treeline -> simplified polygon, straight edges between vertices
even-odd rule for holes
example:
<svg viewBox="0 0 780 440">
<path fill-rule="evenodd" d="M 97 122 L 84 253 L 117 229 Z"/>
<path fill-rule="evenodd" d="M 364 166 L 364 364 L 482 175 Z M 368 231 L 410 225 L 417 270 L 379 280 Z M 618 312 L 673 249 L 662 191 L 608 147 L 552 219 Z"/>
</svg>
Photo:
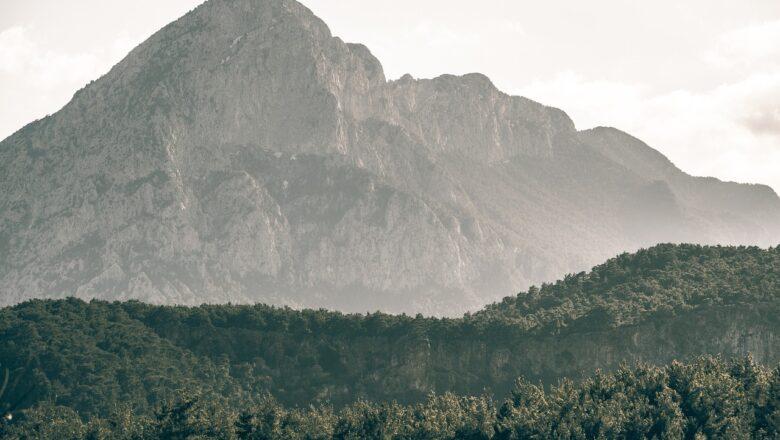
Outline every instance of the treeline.
<svg viewBox="0 0 780 440">
<path fill-rule="evenodd" d="M 234 409 L 221 397 L 186 393 L 175 400 L 161 403 L 152 415 L 137 414 L 125 406 L 118 406 L 109 416 L 84 420 L 73 409 L 44 404 L 23 412 L 18 419 L 3 424 L 3 438 L 22 439 L 346 439 L 603 439 L 611 438 L 698 439 L 763 439 L 780 437 L 780 367 L 770 371 L 747 358 L 726 362 L 713 358 L 701 358 L 690 364 L 675 363 L 662 368 L 646 366 L 624 367 L 611 374 L 597 374 L 578 385 L 566 380 L 549 389 L 519 379 L 508 398 L 495 400 L 489 396 L 462 397 L 451 394 L 431 395 L 423 403 L 411 404 L 357 402 L 339 410 L 324 406 L 295 409 L 285 408 L 269 397 Z"/>
<path fill-rule="evenodd" d="M 576 379 L 604 364 L 595 354 L 579 349 L 584 341 L 597 341 L 618 359 L 643 359 L 657 364 L 721 352 L 730 356 L 715 339 L 731 337 L 737 311 L 747 313 L 743 321 L 758 326 L 752 343 L 760 342 L 760 333 L 775 334 L 780 327 L 780 249 L 662 245 L 633 255 L 620 256 L 586 274 L 571 275 L 558 283 L 531 290 L 458 320 L 378 314 L 349 315 L 321 310 L 296 310 L 259 305 L 251 306 L 220 305 L 195 307 L 152 306 L 137 302 L 113 303 L 72 299 L 53 301 L 36 300 L 0 310 L 0 370 L 7 368 L 11 376 L 3 398 L 17 410 L 45 403 L 74 410 L 82 417 L 108 417 L 117 407 L 126 407 L 136 415 L 151 415 L 161 402 L 169 402 L 182 388 L 222 397 L 233 409 L 254 396 L 270 393 L 283 405 L 297 407 L 323 403 L 339 408 L 361 399 L 412 404 L 424 401 L 431 391 L 472 395 L 484 392 L 505 395 L 518 375 L 551 385 L 564 375 Z M 673 331 L 663 333 L 671 355 L 656 359 L 659 347 L 637 345 L 625 335 L 632 333 L 662 334 L 664 323 L 674 323 Z M 762 361 L 774 361 L 779 354 L 775 346 L 761 351 Z M 644 322 L 653 322 L 653 328 L 636 327 Z"/>
</svg>

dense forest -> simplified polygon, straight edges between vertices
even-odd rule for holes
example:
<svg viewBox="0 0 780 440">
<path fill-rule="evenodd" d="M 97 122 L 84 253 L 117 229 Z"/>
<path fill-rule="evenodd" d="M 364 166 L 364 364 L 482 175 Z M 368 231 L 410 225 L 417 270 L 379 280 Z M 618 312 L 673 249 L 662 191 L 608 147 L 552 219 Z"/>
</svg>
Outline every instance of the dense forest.
<svg viewBox="0 0 780 440">
<path fill-rule="evenodd" d="M 577 323 L 598 326 L 616 327 L 630 325 L 659 316 L 684 312 L 701 306 L 752 304 L 775 302 L 780 298 L 780 247 L 766 250 L 755 247 L 712 247 L 693 245 L 674 245 L 664 244 L 632 254 L 626 253 L 593 268 L 591 272 L 569 275 L 554 284 L 546 284 L 515 296 L 505 298 L 503 302 L 491 305 L 474 315 L 479 322 L 508 321 L 526 330 L 546 332 L 558 332 Z"/>
<path fill-rule="evenodd" d="M 674 363 L 662 368 L 646 366 L 624 367 L 611 374 L 598 373 L 578 385 L 566 379 L 547 389 L 520 379 L 508 397 L 498 401 L 488 396 L 462 397 L 451 394 L 431 395 L 423 402 L 412 405 L 400 405 L 394 402 L 376 403 L 360 401 L 338 410 L 322 405 L 299 409 L 285 408 L 268 396 L 238 407 L 226 405 L 223 397 L 182 393 L 176 399 L 164 402 L 150 415 L 139 414 L 120 404 L 105 417 L 94 417 L 84 420 L 72 408 L 44 404 L 22 414 L 18 421 L 0 426 L 4 438 L 20 439 L 289 439 L 562 439 L 650 438 L 661 439 L 729 439 L 776 438 L 780 433 L 780 367 L 770 371 L 747 358 L 726 362 L 712 358 L 702 358 L 690 364 Z"/>
<path fill-rule="evenodd" d="M 504 396 L 512 390 L 517 376 L 550 387 L 564 377 L 579 382 L 599 368 L 614 372 L 622 362 L 664 365 L 675 359 L 690 360 L 708 354 L 740 357 L 751 353 L 759 364 L 774 365 L 780 361 L 780 350 L 774 336 L 780 328 L 780 249 L 663 245 L 618 257 L 585 273 L 567 276 L 564 280 L 527 291 L 457 320 L 374 313 L 349 315 L 321 310 L 296 310 L 266 306 L 206 305 L 196 308 L 146 305 L 138 302 L 112 303 L 71 299 L 56 301 L 35 300 L 0 310 L 0 371 L 9 371 L 1 403 L 14 414 L 36 407 L 25 419 L 66 417 L 72 410 L 82 421 L 109 420 L 120 411 L 132 421 L 163 416 L 173 402 L 189 406 L 179 393 L 183 390 L 199 398 L 188 411 L 207 411 L 199 406 L 216 402 L 234 412 L 253 405 L 269 405 L 258 398 L 270 393 L 279 404 L 272 413 L 291 424 L 293 419 L 320 420 L 336 431 L 350 411 L 376 415 L 401 430 L 415 411 L 442 411 L 440 405 L 471 411 L 492 427 L 507 407 L 493 407 L 490 398 L 463 398 L 443 394 Z M 523 407 L 517 411 L 535 411 L 548 428 L 555 423 L 551 408 Z M 310 405 L 328 405 L 305 417 L 296 409 Z M 664 375 L 679 367 L 671 366 L 664 370 L 640 369 L 635 373 Z M 561 403 L 560 388 L 551 388 L 545 401 Z M 223 415 L 232 427 L 236 417 L 260 417 L 236 412 Z M 600 376 L 584 381 L 623 380 L 618 376 Z M 399 404 L 354 403 L 361 400 Z M 710 364 L 700 362 L 689 368 L 703 368 Z"/>
</svg>

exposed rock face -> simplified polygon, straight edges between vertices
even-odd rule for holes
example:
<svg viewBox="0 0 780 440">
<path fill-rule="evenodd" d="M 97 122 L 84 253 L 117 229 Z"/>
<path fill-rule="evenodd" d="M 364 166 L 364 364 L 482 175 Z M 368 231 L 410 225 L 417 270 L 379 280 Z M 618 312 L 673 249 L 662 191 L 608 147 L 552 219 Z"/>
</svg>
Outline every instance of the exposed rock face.
<svg viewBox="0 0 780 440">
<path fill-rule="evenodd" d="M 504 95 L 482 74 L 386 81 L 380 64 L 363 45 L 345 44 L 305 7 L 291 0 L 211 0 L 151 37 L 105 76 L 84 88 L 58 113 L 29 125 L 0 144 L 0 303 L 8 304 L 32 297 L 134 298 L 157 303 L 262 302 L 363 311 L 370 309 L 455 315 L 539 282 L 584 269 L 616 253 L 663 241 L 776 244 L 780 241 L 780 200 L 771 189 L 688 176 L 651 148 L 619 131 L 604 128 L 579 133 L 565 113 L 523 98 Z"/>
</svg>

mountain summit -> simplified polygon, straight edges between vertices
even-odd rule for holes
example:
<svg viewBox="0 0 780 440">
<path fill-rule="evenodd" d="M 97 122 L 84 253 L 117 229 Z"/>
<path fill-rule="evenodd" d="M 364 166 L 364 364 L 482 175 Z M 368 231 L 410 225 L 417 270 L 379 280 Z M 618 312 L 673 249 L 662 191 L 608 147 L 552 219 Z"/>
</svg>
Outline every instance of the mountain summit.
<svg viewBox="0 0 780 440">
<path fill-rule="evenodd" d="M 481 74 L 387 81 L 380 63 L 365 46 L 344 43 L 304 6 L 292 0 L 210 0 L 149 38 L 103 77 L 84 88 L 58 113 L 30 124 L 0 144 L 0 303 L 9 304 L 33 297 L 133 298 L 156 303 L 257 302 L 358 311 L 374 310 L 458 314 L 540 282 L 585 269 L 613 254 L 661 242 L 682 242 L 774 245 L 780 241 L 780 200 L 770 188 L 689 176 L 643 142 L 612 128 L 599 128 L 579 133 L 566 113 L 523 98 L 505 95 Z"/>
</svg>

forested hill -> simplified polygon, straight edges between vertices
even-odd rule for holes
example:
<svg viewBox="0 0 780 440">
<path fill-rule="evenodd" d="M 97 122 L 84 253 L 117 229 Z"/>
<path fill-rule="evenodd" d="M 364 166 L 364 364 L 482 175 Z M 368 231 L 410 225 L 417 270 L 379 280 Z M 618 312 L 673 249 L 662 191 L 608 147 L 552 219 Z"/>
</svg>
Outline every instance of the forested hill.
<svg viewBox="0 0 780 440">
<path fill-rule="evenodd" d="M 21 409 L 42 401 L 70 407 L 82 413 L 104 415 L 124 404 L 145 415 L 182 389 L 223 396 L 230 402 L 241 402 L 267 391 L 289 406 L 328 401 L 338 406 L 362 398 L 416 403 L 432 391 L 476 394 L 487 391 L 503 396 L 519 376 L 552 384 L 564 377 L 577 379 L 591 375 L 597 368 L 614 369 L 622 362 L 646 361 L 657 365 L 710 353 L 730 357 L 751 353 L 758 362 L 770 364 L 780 361 L 780 350 L 776 337 L 780 328 L 780 250 L 664 245 L 635 254 L 618 257 L 586 274 L 573 275 L 554 285 L 546 285 L 459 319 L 441 319 L 380 314 L 353 315 L 324 311 L 283 309 L 262 305 L 250 306 L 218 305 L 195 307 L 152 306 L 137 302 L 113 303 L 72 299 L 53 301 L 36 300 L 0 310 L 0 363 L 11 372 L 9 384 L 1 402 Z"/>
<path fill-rule="evenodd" d="M 531 330 L 555 331 L 584 320 L 591 321 L 593 325 L 613 327 L 635 324 L 658 315 L 679 313 L 705 306 L 722 305 L 757 304 L 777 301 L 780 296 L 780 246 L 766 250 L 755 247 L 734 247 L 663 244 L 631 254 L 626 253 L 595 267 L 591 271 L 567 276 L 556 283 L 533 287 L 526 292 L 506 298 L 502 302 L 490 305 L 473 317 L 480 321 L 501 320 Z"/>
</svg>

